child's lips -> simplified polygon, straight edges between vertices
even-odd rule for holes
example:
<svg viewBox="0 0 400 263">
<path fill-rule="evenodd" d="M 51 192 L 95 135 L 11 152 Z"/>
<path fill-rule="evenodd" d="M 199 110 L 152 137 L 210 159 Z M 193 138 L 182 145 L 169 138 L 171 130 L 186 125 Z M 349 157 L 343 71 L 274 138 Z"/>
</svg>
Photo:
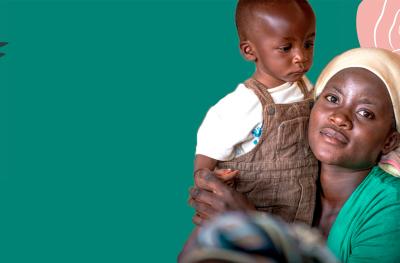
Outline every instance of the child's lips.
<svg viewBox="0 0 400 263">
<path fill-rule="evenodd" d="M 309 69 L 307 68 L 303 68 L 299 69 L 296 71 L 291 72 L 290 75 L 295 76 L 301 76 L 307 73 Z"/>
<path fill-rule="evenodd" d="M 338 144 L 347 144 L 349 141 L 349 139 L 341 132 L 333 128 L 328 127 L 326 128 L 321 129 L 320 133 L 331 143 Z"/>
<path fill-rule="evenodd" d="M 293 75 L 302 75 L 306 73 L 308 71 L 306 70 L 303 70 L 294 72 L 290 73 Z"/>
</svg>

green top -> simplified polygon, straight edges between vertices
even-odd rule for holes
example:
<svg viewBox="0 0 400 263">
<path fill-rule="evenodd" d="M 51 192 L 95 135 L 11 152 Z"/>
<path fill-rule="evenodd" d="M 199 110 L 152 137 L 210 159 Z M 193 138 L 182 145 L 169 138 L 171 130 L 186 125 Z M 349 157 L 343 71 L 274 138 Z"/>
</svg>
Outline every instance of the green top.
<svg viewBox="0 0 400 263">
<path fill-rule="evenodd" d="M 376 166 L 363 181 L 354 191 L 345 203 L 339 213 L 332 227 L 328 237 L 327 244 L 332 251 L 343 263 L 350 262 L 400 262 L 400 179 L 392 176 L 388 174 Z"/>
</svg>

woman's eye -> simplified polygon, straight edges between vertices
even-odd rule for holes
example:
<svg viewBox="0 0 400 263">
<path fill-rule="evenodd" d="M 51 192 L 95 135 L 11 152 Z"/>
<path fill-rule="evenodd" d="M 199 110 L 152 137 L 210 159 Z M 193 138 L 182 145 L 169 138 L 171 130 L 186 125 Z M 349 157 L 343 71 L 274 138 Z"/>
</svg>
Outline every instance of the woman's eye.
<svg viewBox="0 0 400 263">
<path fill-rule="evenodd" d="M 374 118 L 374 114 L 371 112 L 367 110 L 360 110 L 359 112 L 358 110 L 358 114 L 362 116 L 363 117 L 370 119 L 373 119 Z"/>
<path fill-rule="evenodd" d="M 330 95 L 328 95 L 324 98 L 326 98 L 326 100 L 332 103 L 336 103 L 334 104 L 338 103 L 338 98 L 336 96 Z"/>
<path fill-rule="evenodd" d="M 290 50 L 292 46 L 293 45 L 284 45 L 286 46 L 279 47 L 280 52 L 281 51 L 286 52 L 290 51 Z"/>
</svg>

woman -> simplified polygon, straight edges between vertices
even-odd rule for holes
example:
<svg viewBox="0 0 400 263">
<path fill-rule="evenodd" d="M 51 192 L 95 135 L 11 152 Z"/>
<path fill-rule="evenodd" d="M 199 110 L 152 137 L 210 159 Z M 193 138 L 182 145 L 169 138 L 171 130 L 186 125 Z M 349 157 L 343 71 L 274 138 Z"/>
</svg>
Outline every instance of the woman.
<svg viewBox="0 0 400 263">
<path fill-rule="evenodd" d="M 314 226 L 318 228 L 327 239 L 327 245 L 342 262 L 362 262 L 366 261 L 395 262 L 400 259 L 400 244 L 396 241 L 400 236 L 400 180 L 383 171 L 377 165 L 382 155 L 389 154 L 399 146 L 400 138 L 400 55 L 385 50 L 361 48 L 346 52 L 329 63 L 320 76 L 315 87 L 318 98 L 311 113 L 308 136 L 311 149 L 320 163 L 320 185 L 318 193 L 318 205 L 314 214 Z M 191 190 L 192 205 L 197 210 L 193 221 L 199 225 L 205 220 L 227 210 L 254 210 L 253 206 L 241 195 L 225 185 L 210 172 L 202 171 L 195 175 L 196 187 Z"/>
</svg>

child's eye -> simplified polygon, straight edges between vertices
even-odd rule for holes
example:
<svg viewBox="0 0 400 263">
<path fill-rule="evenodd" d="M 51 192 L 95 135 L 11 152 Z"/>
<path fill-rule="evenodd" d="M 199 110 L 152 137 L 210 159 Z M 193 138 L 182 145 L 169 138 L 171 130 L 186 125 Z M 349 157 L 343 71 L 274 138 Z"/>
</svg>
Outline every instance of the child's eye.
<svg viewBox="0 0 400 263">
<path fill-rule="evenodd" d="M 285 52 L 289 52 L 292 47 L 291 43 L 290 45 L 289 43 L 288 45 L 282 46 L 278 48 L 280 51 Z"/>
<path fill-rule="evenodd" d="M 339 101 L 337 97 L 333 95 L 328 95 L 324 98 L 326 98 L 326 100 L 332 103 L 336 103 L 335 104 L 339 102 L 337 101 Z"/>
<path fill-rule="evenodd" d="M 312 41 L 307 41 L 304 45 L 305 48 L 308 49 L 313 47 L 314 46 L 314 42 Z"/>
<path fill-rule="evenodd" d="M 363 109 L 361 111 L 360 109 L 357 113 L 363 117 L 370 119 L 373 119 L 374 118 L 374 114 L 371 112 L 367 110 Z"/>
</svg>

